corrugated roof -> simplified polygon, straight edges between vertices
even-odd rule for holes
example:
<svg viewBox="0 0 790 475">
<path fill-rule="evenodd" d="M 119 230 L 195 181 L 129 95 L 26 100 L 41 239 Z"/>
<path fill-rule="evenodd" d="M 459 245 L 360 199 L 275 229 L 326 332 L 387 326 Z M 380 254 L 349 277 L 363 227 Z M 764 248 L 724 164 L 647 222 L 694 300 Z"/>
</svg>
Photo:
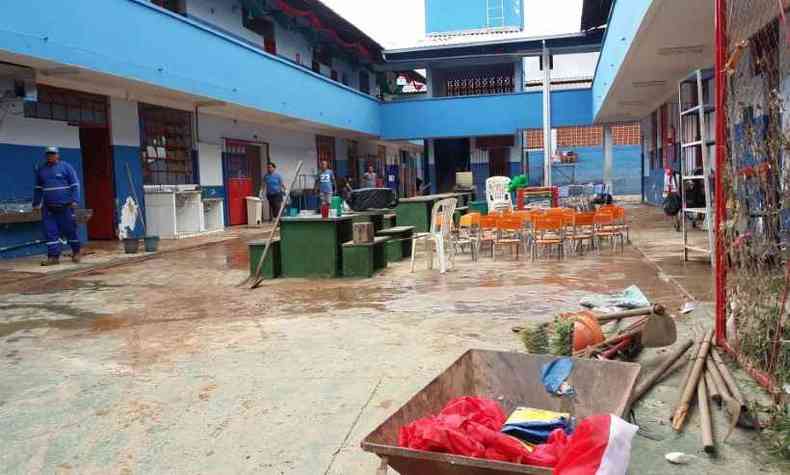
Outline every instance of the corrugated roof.
<svg viewBox="0 0 790 475">
<path fill-rule="evenodd" d="M 494 43 L 502 41 L 525 39 L 531 37 L 528 33 L 519 29 L 508 28 L 504 29 L 492 29 L 474 30 L 452 33 L 435 34 L 429 35 L 419 41 L 414 45 L 392 49 L 394 51 L 446 46 L 465 45 L 474 45 L 482 43 Z"/>
</svg>

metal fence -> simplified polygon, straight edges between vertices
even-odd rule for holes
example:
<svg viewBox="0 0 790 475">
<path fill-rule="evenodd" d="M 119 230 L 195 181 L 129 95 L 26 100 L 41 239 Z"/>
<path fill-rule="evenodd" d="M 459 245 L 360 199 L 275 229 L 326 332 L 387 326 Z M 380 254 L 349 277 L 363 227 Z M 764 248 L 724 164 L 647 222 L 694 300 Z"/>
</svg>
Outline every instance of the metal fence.
<svg viewBox="0 0 790 475">
<path fill-rule="evenodd" d="M 709 99 L 716 104 L 716 180 L 717 280 L 717 343 L 730 351 L 767 388 L 777 393 L 790 374 L 790 331 L 786 324 L 790 269 L 788 246 L 790 242 L 790 164 L 784 160 L 790 151 L 790 27 L 785 16 L 786 0 L 717 0 L 716 95 Z"/>
</svg>

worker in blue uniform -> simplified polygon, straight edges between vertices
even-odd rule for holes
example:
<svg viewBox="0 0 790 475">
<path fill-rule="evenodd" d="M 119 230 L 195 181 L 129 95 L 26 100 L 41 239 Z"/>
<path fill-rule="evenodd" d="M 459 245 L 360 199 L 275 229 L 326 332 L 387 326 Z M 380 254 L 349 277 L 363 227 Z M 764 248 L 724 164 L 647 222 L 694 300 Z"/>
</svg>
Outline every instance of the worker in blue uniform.
<svg viewBox="0 0 790 475">
<path fill-rule="evenodd" d="M 41 207 L 42 220 L 48 255 L 47 259 L 41 263 L 45 267 L 59 264 L 61 249 L 61 235 L 66 238 L 72 250 L 72 260 L 75 264 L 80 262 L 80 246 L 74 214 L 74 209 L 78 206 L 80 198 L 80 186 L 77 174 L 73 167 L 67 163 L 60 160 L 58 147 L 47 147 L 46 152 L 46 162 L 40 165 L 35 172 L 35 183 L 33 203 L 33 207 Z"/>
</svg>

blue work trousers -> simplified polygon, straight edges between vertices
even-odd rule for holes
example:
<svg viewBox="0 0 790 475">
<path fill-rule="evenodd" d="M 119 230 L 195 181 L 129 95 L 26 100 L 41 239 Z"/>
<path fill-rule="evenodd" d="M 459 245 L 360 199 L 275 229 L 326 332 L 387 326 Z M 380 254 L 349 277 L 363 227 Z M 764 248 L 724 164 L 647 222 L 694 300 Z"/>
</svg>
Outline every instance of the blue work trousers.
<svg viewBox="0 0 790 475">
<path fill-rule="evenodd" d="M 74 254 L 79 253 L 81 244 L 77 235 L 77 229 L 74 214 L 74 209 L 69 206 L 49 206 L 45 204 L 42 207 L 42 219 L 43 229 L 47 247 L 47 252 L 49 257 L 59 257 L 61 253 L 61 244 L 60 240 L 61 236 L 66 238 Z"/>
</svg>

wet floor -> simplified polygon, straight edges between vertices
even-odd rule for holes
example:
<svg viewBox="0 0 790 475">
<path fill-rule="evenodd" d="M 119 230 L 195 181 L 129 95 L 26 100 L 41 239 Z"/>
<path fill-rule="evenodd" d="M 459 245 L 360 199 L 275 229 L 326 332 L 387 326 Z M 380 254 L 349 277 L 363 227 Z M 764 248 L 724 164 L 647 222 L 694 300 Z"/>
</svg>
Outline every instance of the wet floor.
<svg viewBox="0 0 790 475">
<path fill-rule="evenodd" d="M 636 248 L 560 260 L 517 261 L 506 255 L 472 262 L 468 255 L 458 257 L 456 269 L 445 275 L 426 270 L 419 258 L 417 272 L 410 274 L 407 261 L 394 265 L 370 279 L 305 280 L 295 279 L 268 281 L 254 292 L 241 285 L 249 273 L 245 241 L 237 239 L 168 253 L 153 259 L 52 279 L 32 279 L 19 286 L 0 286 L 0 417 L 9 424 L 0 434 L 0 464 L 7 473 L 53 472 L 74 473 L 222 472 L 363 474 L 375 471 L 376 459 L 358 449 L 359 440 L 467 349 L 520 350 L 510 328 L 526 321 L 548 320 L 558 312 L 578 309 L 578 301 L 589 294 L 616 291 L 636 283 L 653 300 L 677 309 L 686 299 L 677 282 L 696 282 L 710 270 L 690 268 L 662 273 Z M 652 209 L 635 208 L 635 218 L 649 223 Z M 709 298 L 709 290 L 698 284 L 687 286 L 701 298 Z M 650 243 L 649 233 L 636 231 L 635 241 Z"/>
</svg>

